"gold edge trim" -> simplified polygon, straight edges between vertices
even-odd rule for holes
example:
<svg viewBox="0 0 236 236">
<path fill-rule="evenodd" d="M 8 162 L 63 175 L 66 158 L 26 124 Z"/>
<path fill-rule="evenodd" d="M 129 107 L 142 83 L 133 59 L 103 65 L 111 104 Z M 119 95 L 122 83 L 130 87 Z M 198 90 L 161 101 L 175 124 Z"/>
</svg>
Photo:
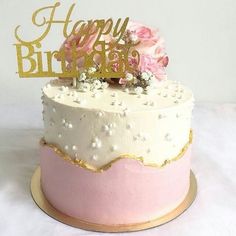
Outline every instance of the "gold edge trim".
<svg viewBox="0 0 236 236">
<path fill-rule="evenodd" d="M 90 171 L 97 172 L 102 172 L 109 169 L 116 162 L 122 159 L 131 159 L 136 160 L 140 162 L 145 166 L 157 168 L 162 168 L 171 163 L 178 160 L 183 157 L 191 143 L 192 143 L 193 135 L 192 129 L 191 131 L 190 129 L 189 140 L 184 146 L 181 150 L 179 154 L 175 157 L 171 159 L 167 160 L 165 160 L 163 164 L 160 165 L 155 163 L 145 163 L 143 157 L 138 157 L 134 155 L 130 154 L 123 154 L 104 165 L 98 168 L 90 164 L 83 160 L 78 159 L 74 159 L 67 154 L 60 150 L 55 144 L 51 144 L 47 143 L 46 142 L 43 138 L 39 141 L 42 146 L 46 146 L 52 148 L 56 154 L 57 154 L 61 157 L 66 161 L 68 161 L 72 164 L 88 170 Z"/>
</svg>

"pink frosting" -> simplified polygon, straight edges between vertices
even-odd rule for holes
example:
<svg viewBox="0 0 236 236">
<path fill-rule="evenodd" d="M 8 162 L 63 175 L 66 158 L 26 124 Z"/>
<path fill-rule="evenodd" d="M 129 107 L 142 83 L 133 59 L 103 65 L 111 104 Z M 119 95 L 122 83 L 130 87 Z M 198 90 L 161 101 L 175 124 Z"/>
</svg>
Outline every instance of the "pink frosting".
<svg viewBox="0 0 236 236">
<path fill-rule="evenodd" d="M 190 164 L 190 148 L 187 152 L 181 159 L 172 163 L 161 169 L 145 166 L 138 161 L 130 159 L 123 159 L 116 162 L 107 170 L 101 173 L 92 172 L 74 165 L 64 160 L 60 157 L 50 148 L 45 146 L 41 148 L 41 182 L 43 191 L 47 199 L 55 208 L 68 215 L 89 222 L 108 225 L 127 224 L 145 222 L 156 218 L 170 211 L 178 206 L 187 194 L 189 186 Z"/>
</svg>

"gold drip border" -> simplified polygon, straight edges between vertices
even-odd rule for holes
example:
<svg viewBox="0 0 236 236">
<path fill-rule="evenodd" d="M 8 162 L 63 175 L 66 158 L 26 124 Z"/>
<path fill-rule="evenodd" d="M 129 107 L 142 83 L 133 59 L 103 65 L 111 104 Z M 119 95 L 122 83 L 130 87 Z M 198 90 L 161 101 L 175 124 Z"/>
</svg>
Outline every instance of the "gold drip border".
<svg viewBox="0 0 236 236">
<path fill-rule="evenodd" d="M 189 135 L 189 140 L 184 146 L 181 150 L 179 154 L 175 157 L 171 159 L 167 160 L 165 160 L 163 164 L 160 165 L 155 163 L 145 163 L 143 157 L 138 157 L 132 154 L 123 154 L 104 165 L 98 168 L 94 166 L 83 160 L 79 159 L 78 158 L 74 159 L 72 157 L 65 153 L 61 150 L 55 144 L 51 144 L 47 143 L 46 142 L 43 138 L 39 141 L 42 146 L 46 146 L 52 148 L 56 154 L 57 154 L 66 161 L 68 161 L 72 164 L 88 170 L 90 171 L 97 172 L 102 172 L 109 169 L 116 162 L 122 159 L 131 159 L 139 161 L 145 166 L 157 168 L 162 168 L 169 164 L 182 158 L 188 149 L 192 142 L 193 137 L 193 133 L 191 129 Z"/>
<path fill-rule="evenodd" d="M 190 184 L 189 189 L 187 194 L 181 203 L 174 209 L 168 213 L 155 219 L 150 219 L 149 221 L 130 224 L 111 225 L 97 224 L 68 216 L 53 207 L 47 200 L 41 188 L 41 184 L 40 180 L 41 176 L 41 170 L 39 166 L 35 171 L 32 177 L 31 182 L 31 194 L 33 199 L 39 208 L 43 211 L 49 216 L 62 223 L 78 228 L 91 231 L 104 232 L 127 232 L 138 231 L 159 226 L 164 224 L 174 219 L 180 215 L 189 208 L 195 199 L 197 194 L 197 181 L 195 175 L 191 170 L 190 177 Z"/>
</svg>

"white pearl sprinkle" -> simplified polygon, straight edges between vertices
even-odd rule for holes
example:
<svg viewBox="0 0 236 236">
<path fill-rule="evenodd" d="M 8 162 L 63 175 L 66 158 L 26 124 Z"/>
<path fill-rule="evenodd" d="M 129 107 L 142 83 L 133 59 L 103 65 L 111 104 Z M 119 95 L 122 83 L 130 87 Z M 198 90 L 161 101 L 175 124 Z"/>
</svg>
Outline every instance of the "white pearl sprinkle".
<svg viewBox="0 0 236 236">
<path fill-rule="evenodd" d="M 103 128 L 104 131 L 108 131 L 109 130 L 109 126 L 108 125 L 104 125 Z"/>
<path fill-rule="evenodd" d="M 46 87 L 47 89 L 51 89 L 52 88 L 51 84 L 47 84 Z"/>
<path fill-rule="evenodd" d="M 62 86 L 61 89 L 62 92 L 67 92 L 69 88 L 64 86 Z"/>
<path fill-rule="evenodd" d="M 99 93 L 95 93 L 91 96 L 94 98 L 97 98 L 101 95 Z"/>
<path fill-rule="evenodd" d="M 110 136 L 112 136 L 113 133 L 112 130 L 110 130 L 106 133 Z"/>
<path fill-rule="evenodd" d="M 92 148 L 96 148 L 97 146 L 95 142 L 92 143 Z"/>
<path fill-rule="evenodd" d="M 119 103 L 119 106 L 124 106 L 124 102 L 123 101 Z"/>
<path fill-rule="evenodd" d="M 118 105 L 117 104 L 117 101 L 112 101 L 111 105 L 114 106 Z"/>
<path fill-rule="evenodd" d="M 62 124 L 65 124 L 66 122 L 66 120 L 64 119 L 62 119 Z"/>
<path fill-rule="evenodd" d="M 97 161 L 98 160 L 98 156 L 96 155 L 92 155 L 92 160 Z"/>
<path fill-rule="evenodd" d="M 146 136 L 145 136 L 141 137 L 142 142 L 143 141 L 146 141 L 147 140 Z"/>
<path fill-rule="evenodd" d="M 53 126 L 55 123 L 51 118 L 50 122 L 50 126 Z"/>
<path fill-rule="evenodd" d="M 74 144 L 72 147 L 72 150 L 76 151 L 77 149 L 77 148 Z"/>
<path fill-rule="evenodd" d="M 171 136 L 168 132 L 165 136 L 165 140 L 169 142 L 170 141 L 172 140 Z"/>
<path fill-rule="evenodd" d="M 126 117 L 127 115 L 127 111 L 123 111 L 123 116 Z"/>
<path fill-rule="evenodd" d="M 102 112 L 98 112 L 96 115 L 98 116 L 96 117 L 102 117 L 103 115 L 103 113 Z"/>
<path fill-rule="evenodd" d="M 73 127 L 73 125 L 72 124 L 68 124 L 68 128 L 72 129 Z"/>
<path fill-rule="evenodd" d="M 112 152 L 117 150 L 117 146 L 116 145 L 112 145 L 111 150 Z"/>
<path fill-rule="evenodd" d="M 66 144 L 64 148 L 66 149 L 64 150 L 66 150 L 70 149 L 69 148 L 68 144 L 67 146 Z"/>
<path fill-rule="evenodd" d="M 110 95 L 113 97 L 117 97 L 117 93 L 115 92 Z"/>
<path fill-rule="evenodd" d="M 132 125 L 131 124 L 127 124 L 126 127 L 127 129 L 131 129 L 132 127 Z"/>
<path fill-rule="evenodd" d="M 62 136 L 62 134 L 58 134 L 58 137 L 61 138 Z"/>
<path fill-rule="evenodd" d="M 125 87 L 124 92 L 129 93 L 129 89 L 127 87 L 126 89 Z"/>
</svg>

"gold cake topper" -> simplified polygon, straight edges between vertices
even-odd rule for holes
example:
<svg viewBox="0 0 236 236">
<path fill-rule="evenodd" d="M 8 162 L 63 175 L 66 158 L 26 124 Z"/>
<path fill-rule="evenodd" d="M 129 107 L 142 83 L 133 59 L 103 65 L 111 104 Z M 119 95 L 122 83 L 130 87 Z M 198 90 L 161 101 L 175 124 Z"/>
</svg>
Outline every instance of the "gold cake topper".
<svg viewBox="0 0 236 236">
<path fill-rule="evenodd" d="M 138 43 L 127 42 L 123 40 L 124 39 L 129 19 L 128 17 L 123 20 L 120 18 L 115 22 L 110 18 L 106 20 L 105 19 L 87 20 L 89 21 L 79 20 L 74 23 L 71 32 L 69 32 L 69 27 L 72 23 L 71 16 L 76 4 L 71 5 L 66 15 L 65 19 L 57 19 L 55 14 L 61 3 L 57 2 L 53 5 L 43 7 L 35 11 L 32 16 L 32 22 L 34 26 L 44 31 L 35 40 L 24 40 L 20 32 L 22 27 L 19 24 L 15 29 L 15 37 L 17 41 L 15 45 L 16 49 L 18 66 L 18 73 L 20 78 L 45 77 L 79 78 L 81 72 L 81 68 L 87 69 L 93 66 L 95 62 L 99 57 L 99 63 L 98 68 L 94 76 L 102 78 L 122 78 L 127 71 L 131 73 L 135 70 L 129 62 L 130 55 L 139 63 L 140 57 L 138 51 L 133 48 Z M 63 26 L 63 34 L 65 38 L 70 44 L 70 57 L 68 61 L 68 45 L 64 45 L 60 50 L 48 51 L 42 52 L 43 41 L 48 35 L 52 28 L 55 24 L 59 24 Z M 89 41 L 91 45 L 91 38 L 93 38 L 93 44 L 90 51 L 87 47 Z M 112 34 L 112 41 L 106 40 L 107 36 Z M 78 68 L 78 61 L 83 62 L 83 65 Z M 57 66 L 54 65 L 56 61 Z"/>
</svg>

